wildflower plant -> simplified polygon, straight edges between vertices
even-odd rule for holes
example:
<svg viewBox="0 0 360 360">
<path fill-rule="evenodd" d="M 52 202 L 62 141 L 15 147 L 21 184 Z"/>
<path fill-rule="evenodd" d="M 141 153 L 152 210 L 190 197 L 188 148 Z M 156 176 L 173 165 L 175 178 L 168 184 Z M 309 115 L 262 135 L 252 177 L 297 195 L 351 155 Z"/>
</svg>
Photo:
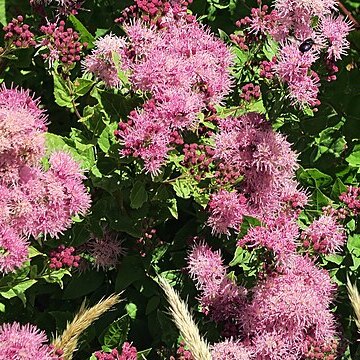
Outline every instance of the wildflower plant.
<svg viewBox="0 0 360 360">
<path fill-rule="evenodd" d="M 359 355 L 357 327 L 346 288 L 347 277 L 352 285 L 359 276 L 360 240 L 358 219 L 360 208 L 359 51 L 359 8 L 354 1 L 314 0 L 234 1 L 222 0 L 154 0 L 144 1 L 6 0 L 0 10 L 3 29 L 0 60 L 0 358 L 49 359 L 162 359 L 266 360 L 357 359 Z M 110 300 L 100 300 L 115 292 L 124 292 L 123 303 L 94 323 L 97 318 L 120 300 L 118 296 Z M 169 306 L 161 289 L 174 301 Z M 186 299 L 191 312 L 177 294 Z M 91 303 L 85 310 L 84 298 Z M 176 324 L 169 318 L 168 306 Z"/>
</svg>

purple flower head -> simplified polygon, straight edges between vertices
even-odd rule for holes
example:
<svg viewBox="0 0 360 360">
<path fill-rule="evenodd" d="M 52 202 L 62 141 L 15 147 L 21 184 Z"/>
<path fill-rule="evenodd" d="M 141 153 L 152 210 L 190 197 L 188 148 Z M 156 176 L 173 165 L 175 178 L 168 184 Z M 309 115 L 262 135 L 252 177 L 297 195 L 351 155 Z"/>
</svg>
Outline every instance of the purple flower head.
<svg viewBox="0 0 360 360">
<path fill-rule="evenodd" d="M 311 246 L 316 252 L 327 254 L 333 254 L 341 250 L 346 240 L 345 229 L 339 224 L 337 222 L 335 217 L 330 215 L 323 215 L 318 219 L 314 220 L 312 224 L 308 228 L 302 232 L 301 237 L 303 244 L 306 248 Z"/>
<path fill-rule="evenodd" d="M 11 272 L 22 266 L 24 262 L 28 259 L 28 243 L 25 238 L 18 234 L 11 228 L 7 226 L 0 222 L 0 272 L 4 274 Z M 1 353 L 1 343 L 0 345 L 0 355 Z"/>
<path fill-rule="evenodd" d="M 29 324 L 21 325 L 17 322 L 10 324 L 4 324 L 0 325 L 0 359 L 34 359 L 49 360 L 53 359 L 51 352 L 51 348 L 46 344 L 48 340 L 45 333 L 41 331 L 35 326 Z"/>
<path fill-rule="evenodd" d="M 209 207 L 210 215 L 208 219 L 207 224 L 212 228 L 212 232 L 219 235 L 224 234 L 230 235 L 230 228 L 239 231 L 243 219 L 243 215 L 247 213 L 247 202 L 245 197 L 235 191 L 231 192 L 225 190 L 221 190 L 217 193 L 212 195 L 211 199 L 209 203 Z"/>
<path fill-rule="evenodd" d="M 90 254 L 94 259 L 94 263 L 97 269 L 107 270 L 115 267 L 120 263 L 120 258 L 126 254 L 126 250 L 123 246 L 123 240 L 119 239 L 117 235 L 106 230 L 105 229 L 103 237 L 94 237 L 87 243 L 87 247 Z"/>
<path fill-rule="evenodd" d="M 231 340 L 225 340 L 227 341 L 220 342 L 212 345 L 211 350 L 212 360 L 250 360 L 255 359 L 253 351 L 250 347 L 247 347 L 237 341 Z"/>
<path fill-rule="evenodd" d="M 349 20 L 344 19 L 341 15 L 336 17 L 328 15 L 322 18 L 320 24 L 319 30 L 322 36 L 330 44 L 327 50 L 329 59 L 333 59 L 336 61 L 342 58 L 342 56 L 346 55 L 349 48 L 349 42 L 346 38 L 352 29 L 352 25 Z"/>
<path fill-rule="evenodd" d="M 124 40 L 112 34 L 109 34 L 95 41 L 95 49 L 93 49 L 91 54 L 86 57 L 83 62 L 83 67 L 85 72 L 92 73 L 98 78 L 102 80 L 108 88 L 116 88 L 120 86 L 121 82 L 118 76 L 118 71 L 117 66 L 114 60 L 116 56 L 119 57 L 119 61 L 121 61 L 121 57 L 125 44 Z"/>
</svg>

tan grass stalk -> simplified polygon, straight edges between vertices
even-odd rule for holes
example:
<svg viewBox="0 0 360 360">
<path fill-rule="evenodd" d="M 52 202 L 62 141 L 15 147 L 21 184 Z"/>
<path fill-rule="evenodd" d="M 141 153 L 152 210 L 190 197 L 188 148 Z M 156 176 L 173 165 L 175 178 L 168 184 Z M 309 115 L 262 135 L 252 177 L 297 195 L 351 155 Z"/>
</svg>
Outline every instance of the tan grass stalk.
<svg viewBox="0 0 360 360">
<path fill-rule="evenodd" d="M 360 331 L 360 295 L 358 290 L 356 286 L 352 284 L 348 277 L 347 281 L 347 285 L 348 295 L 355 313 L 355 322 L 357 326 L 359 331 Z"/>
<path fill-rule="evenodd" d="M 189 311 L 186 303 L 180 298 L 178 294 L 168 283 L 165 279 L 159 277 L 159 283 L 166 295 L 170 306 L 170 313 L 184 340 L 192 354 L 195 360 L 211 360 L 211 354 L 207 343 L 201 336 L 198 328 L 192 317 L 191 313 Z"/>
<path fill-rule="evenodd" d="M 107 298 L 102 300 L 97 304 L 90 308 L 86 308 L 84 300 L 78 312 L 75 316 L 71 323 L 68 323 L 66 328 L 61 335 L 56 337 L 53 341 L 53 345 L 55 349 L 60 349 L 64 351 L 63 358 L 65 360 L 71 360 L 74 353 L 77 349 L 78 340 L 83 331 L 89 327 L 92 323 L 113 306 L 121 301 L 120 294 L 113 294 Z"/>
</svg>

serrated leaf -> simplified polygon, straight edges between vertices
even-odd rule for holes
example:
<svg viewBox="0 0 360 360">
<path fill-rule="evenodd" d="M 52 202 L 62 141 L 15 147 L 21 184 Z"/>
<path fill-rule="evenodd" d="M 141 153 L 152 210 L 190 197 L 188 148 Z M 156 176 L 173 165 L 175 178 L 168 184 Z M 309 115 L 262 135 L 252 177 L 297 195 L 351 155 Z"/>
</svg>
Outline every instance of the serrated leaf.
<svg viewBox="0 0 360 360">
<path fill-rule="evenodd" d="M 354 149 L 353 150 L 349 156 L 345 159 L 349 164 L 349 165 L 353 167 L 358 168 L 360 167 L 360 145 L 355 145 Z"/>
<path fill-rule="evenodd" d="M 76 94 L 76 95 L 81 96 L 85 95 L 86 93 L 90 91 L 91 87 L 94 85 L 94 81 L 93 81 L 89 79 L 81 78 L 77 78 L 74 82 L 74 90 Z"/>
<path fill-rule="evenodd" d="M 130 193 L 130 206 L 134 209 L 139 209 L 148 199 L 148 195 L 147 193 L 143 182 L 138 180 L 139 181 L 136 181 Z"/>
<path fill-rule="evenodd" d="M 130 329 L 130 317 L 126 314 L 112 323 L 106 330 L 103 336 L 104 340 L 104 345 L 110 348 L 116 348 L 121 346 L 127 339 L 128 333 Z"/>
</svg>

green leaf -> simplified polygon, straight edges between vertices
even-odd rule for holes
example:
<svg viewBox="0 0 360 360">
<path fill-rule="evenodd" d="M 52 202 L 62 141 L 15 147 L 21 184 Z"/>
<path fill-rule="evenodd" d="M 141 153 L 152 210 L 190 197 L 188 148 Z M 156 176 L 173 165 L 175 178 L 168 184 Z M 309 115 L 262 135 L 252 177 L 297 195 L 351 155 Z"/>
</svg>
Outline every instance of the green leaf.
<svg viewBox="0 0 360 360">
<path fill-rule="evenodd" d="M 144 184 L 142 181 L 138 180 L 139 181 L 136 181 L 130 193 L 130 206 L 134 209 L 139 209 L 148 199 L 148 195 L 145 188 Z"/>
<path fill-rule="evenodd" d="M 360 167 L 360 145 L 355 145 L 354 149 L 353 150 L 350 155 L 346 158 L 346 160 L 349 164 L 349 165 L 353 167 L 358 168 Z"/>
<path fill-rule="evenodd" d="M 134 320 L 136 319 L 137 309 L 137 308 L 136 304 L 132 303 L 127 303 L 129 304 L 126 304 L 125 308 L 129 317 Z"/>
<path fill-rule="evenodd" d="M 149 314 L 157 309 L 160 303 L 160 299 L 161 300 L 159 296 L 154 296 L 150 298 L 147 304 L 145 312 L 146 315 L 150 315 Z"/>
<path fill-rule="evenodd" d="M 167 200 L 167 206 L 172 216 L 176 219 L 178 219 L 178 215 L 177 202 L 176 198 L 172 198 Z"/>
<path fill-rule="evenodd" d="M 129 86 L 130 84 L 128 77 L 121 67 L 121 56 L 116 52 L 112 51 L 112 58 L 116 68 L 118 77 L 121 81 L 124 86 Z"/>
<path fill-rule="evenodd" d="M 84 78 L 77 78 L 74 82 L 74 90 L 75 92 L 79 97 L 84 95 L 89 92 L 91 88 L 94 84 L 94 81 Z"/>
<path fill-rule="evenodd" d="M 116 348 L 121 346 L 127 339 L 128 334 L 130 329 L 130 317 L 126 314 L 121 317 L 112 323 L 106 330 L 103 336 L 104 345 L 110 348 Z"/>
<path fill-rule="evenodd" d="M 78 275 L 73 278 L 65 289 L 63 293 L 63 299 L 74 299 L 82 297 L 94 291 L 99 288 L 102 284 L 104 280 L 104 274 L 95 270 L 91 270 L 86 272 L 85 272 Z"/>
<path fill-rule="evenodd" d="M 31 279 L 27 279 L 17 284 L 10 289 L 5 291 L 0 291 L 0 295 L 6 299 L 10 299 L 14 297 L 18 297 L 22 302 L 25 307 L 26 303 L 25 291 L 35 284 L 38 280 Z"/>
<path fill-rule="evenodd" d="M 331 195 L 330 196 L 334 199 L 338 200 L 339 195 L 340 195 L 344 192 L 346 192 L 347 188 L 345 184 L 342 182 L 340 178 L 336 178 L 335 182 L 334 183 L 332 188 Z"/>
<path fill-rule="evenodd" d="M 29 258 L 33 258 L 37 256 L 44 256 L 44 254 L 39 251 L 34 247 L 33 246 L 29 246 L 28 251 L 29 249 Z"/>
<path fill-rule="evenodd" d="M 174 190 L 177 196 L 182 198 L 186 199 L 190 198 L 193 192 L 193 187 L 191 183 L 189 182 L 192 180 L 188 179 L 181 178 L 177 179 L 173 182 L 171 183 Z"/>
<path fill-rule="evenodd" d="M 0 23 L 4 26 L 6 26 L 8 22 L 7 23 L 6 8 L 6 0 L 0 0 Z"/>
<path fill-rule="evenodd" d="M 5 313 L 5 308 L 6 310 L 5 304 L 1 303 L 0 304 L 0 312 Z"/>
<path fill-rule="evenodd" d="M 303 169 L 301 168 L 298 172 L 297 176 L 299 181 L 300 181 L 305 185 L 313 187 L 325 187 L 331 184 L 333 180 L 332 181 L 332 177 L 322 172 L 315 168 L 309 169 Z"/>
<path fill-rule="evenodd" d="M 95 39 L 93 36 L 79 20 L 72 14 L 69 17 L 69 19 L 72 23 L 77 32 L 80 34 L 80 38 L 82 42 L 87 42 L 88 44 L 88 49 L 91 49 L 94 45 L 93 46 Z"/>
<path fill-rule="evenodd" d="M 320 191 L 322 190 L 316 189 L 313 193 L 311 197 L 311 200 L 312 198 L 314 204 L 315 204 L 318 211 L 321 211 L 323 207 L 328 205 L 331 203 L 331 199 L 329 198 Z"/>
<path fill-rule="evenodd" d="M 145 274 L 141 259 L 137 256 L 126 256 L 123 260 L 118 271 L 115 283 L 115 290 L 118 292 L 126 288 L 134 282 L 143 278 Z"/>
<path fill-rule="evenodd" d="M 71 95 L 70 90 L 66 82 L 60 75 L 53 71 L 52 76 L 53 74 L 54 86 L 54 93 L 55 101 L 59 106 L 63 107 L 72 108 L 73 106 L 73 98 Z"/>
</svg>

